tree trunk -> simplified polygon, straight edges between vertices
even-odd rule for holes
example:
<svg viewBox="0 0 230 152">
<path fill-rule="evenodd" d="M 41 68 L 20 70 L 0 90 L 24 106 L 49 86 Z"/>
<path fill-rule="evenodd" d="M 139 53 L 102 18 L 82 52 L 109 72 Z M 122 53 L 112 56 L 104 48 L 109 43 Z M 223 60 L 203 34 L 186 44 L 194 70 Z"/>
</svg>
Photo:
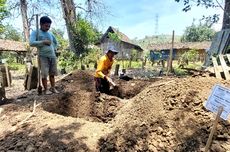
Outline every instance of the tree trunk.
<svg viewBox="0 0 230 152">
<path fill-rule="evenodd" d="M 230 0 L 225 0 L 224 16 L 223 19 L 222 30 L 225 29 L 229 29 L 230 27 Z"/>
<path fill-rule="evenodd" d="M 76 20 L 77 22 L 76 18 L 76 14 L 75 5 L 73 1 L 74 0 L 60 0 L 62 8 L 63 16 L 64 20 L 65 19 L 67 30 L 69 41 L 69 45 L 71 50 L 75 52 L 75 53 L 79 55 L 80 53 L 77 51 L 75 46 L 78 45 L 75 42 L 76 37 L 75 30 Z"/>
<path fill-rule="evenodd" d="M 28 23 L 27 10 L 27 1 L 25 0 L 20 0 L 20 7 L 22 18 L 23 26 L 24 36 L 24 40 L 27 42 L 29 42 L 29 27 Z"/>
<path fill-rule="evenodd" d="M 172 61 L 173 63 L 172 59 L 173 61 L 173 55 L 174 41 L 174 31 L 173 29 L 172 38 L 172 47 L 171 47 L 169 56 L 168 61 L 167 70 L 167 74 L 166 74 L 168 77 L 168 74 L 173 72 Z"/>
</svg>

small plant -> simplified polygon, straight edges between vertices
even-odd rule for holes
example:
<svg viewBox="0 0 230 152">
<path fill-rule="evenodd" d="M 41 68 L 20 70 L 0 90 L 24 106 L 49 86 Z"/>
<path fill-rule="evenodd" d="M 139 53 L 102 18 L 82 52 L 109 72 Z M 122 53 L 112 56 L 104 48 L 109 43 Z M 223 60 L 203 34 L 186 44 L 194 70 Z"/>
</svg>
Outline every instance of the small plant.
<svg viewBox="0 0 230 152">
<path fill-rule="evenodd" d="M 58 62 L 58 66 L 62 69 L 66 69 L 71 70 L 77 69 L 78 61 L 76 56 L 74 52 L 67 50 L 63 50 L 60 55 Z"/>
<path fill-rule="evenodd" d="M 189 62 L 191 62 L 195 63 L 197 61 L 198 53 L 196 50 L 190 50 L 182 54 L 180 58 L 179 57 L 179 62 L 178 62 L 181 67 L 182 65 L 182 67 L 186 65 L 189 65 Z"/>
</svg>

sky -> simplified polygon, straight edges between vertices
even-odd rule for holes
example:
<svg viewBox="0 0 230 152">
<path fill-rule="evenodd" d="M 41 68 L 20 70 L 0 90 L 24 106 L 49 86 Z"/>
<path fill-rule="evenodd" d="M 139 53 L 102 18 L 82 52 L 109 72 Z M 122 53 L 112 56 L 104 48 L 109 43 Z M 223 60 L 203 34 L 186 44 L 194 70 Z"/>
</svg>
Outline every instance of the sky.
<svg viewBox="0 0 230 152">
<path fill-rule="evenodd" d="M 182 11 L 183 7 L 183 3 L 178 3 L 173 0 L 104 0 L 110 11 L 113 16 L 107 17 L 106 21 L 105 26 L 102 27 L 102 31 L 106 30 L 108 26 L 112 26 L 119 29 L 122 33 L 126 34 L 129 38 L 133 39 L 136 38 L 140 39 L 146 37 L 144 36 L 149 36 L 157 34 L 172 34 L 173 29 L 176 35 L 182 35 L 187 27 L 192 25 L 194 18 L 195 20 L 195 24 L 198 24 L 203 15 L 207 16 L 212 14 L 217 13 L 221 14 L 219 23 L 214 26 L 214 28 L 217 32 L 221 29 L 222 21 L 223 10 L 221 8 L 215 9 L 211 8 L 207 9 L 203 7 L 195 7 L 197 6 L 192 7 L 192 10 L 185 12 Z"/>
<path fill-rule="evenodd" d="M 146 36 L 150 36 L 158 34 L 166 34 L 171 35 L 173 30 L 175 31 L 175 35 L 181 35 L 185 32 L 186 27 L 191 26 L 195 18 L 195 24 L 198 24 L 203 15 L 207 16 L 215 13 L 220 14 L 220 18 L 219 22 L 212 27 L 217 31 L 221 30 L 222 22 L 223 10 L 220 8 L 210 8 L 198 7 L 194 6 L 191 11 L 185 12 L 181 11 L 184 7 L 183 3 L 178 3 L 173 0 L 99 0 L 105 3 L 104 5 L 106 6 L 111 15 L 108 15 L 100 21 L 102 23 L 98 25 L 99 30 L 103 33 L 106 31 L 109 26 L 115 27 L 121 32 L 127 35 L 131 39 L 138 38 L 136 39 L 141 39 Z M 51 27 L 60 28 L 58 29 L 65 30 L 65 22 L 57 19 L 53 19 L 53 23 Z M 22 31 L 21 18 L 20 17 L 12 20 L 19 23 L 15 24 L 18 29 L 20 26 Z M 61 9 L 59 9 L 59 12 L 53 12 L 54 9 L 50 9 L 50 12 L 52 12 L 61 18 L 62 16 Z M 86 0 L 75 0 L 79 3 L 83 4 Z M 223 0 L 219 0 L 221 4 Z M 67 37 L 67 34 L 64 35 Z"/>
</svg>

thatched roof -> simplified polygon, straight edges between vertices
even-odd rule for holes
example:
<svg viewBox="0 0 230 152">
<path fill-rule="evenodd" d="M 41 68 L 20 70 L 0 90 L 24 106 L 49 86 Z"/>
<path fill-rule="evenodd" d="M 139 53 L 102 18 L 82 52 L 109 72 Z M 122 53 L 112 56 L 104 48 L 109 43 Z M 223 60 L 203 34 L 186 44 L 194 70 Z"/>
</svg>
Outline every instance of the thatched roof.
<svg viewBox="0 0 230 152">
<path fill-rule="evenodd" d="M 118 36 L 121 42 L 127 43 L 131 45 L 133 45 L 133 46 L 136 50 L 143 51 L 143 49 L 139 46 L 135 44 L 133 44 L 129 38 L 125 34 L 121 32 L 117 29 L 113 27 L 109 26 L 109 27 L 102 37 L 100 41 L 101 44 L 104 40 L 104 39 L 108 38 L 108 34 L 111 33 L 116 33 Z"/>
<path fill-rule="evenodd" d="M 174 43 L 174 47 L 173 47 L 174 49 L 183 50 L 188 50 L 192 49 L 199 50 L 204 50 L 210 47 L 211 43 L 212 42 L 206 41 L 202 42 L 190 42 L 178 43 Z M 171 49 L 172 45 L 171 43 L 167 43 L 165 44 L 150 44 L 148 47 L 148 49 L 153 50 L 167 50 Z"/>
<path fill-rule="evenodd" d="M 23 52 L 27 51 L 26 48 L 26 43 L 24 42 L 14 41 L 10 40 L 6 40 L 0 39 L 0 51 L 10 51 L 19 52 Z"/>
</svg>

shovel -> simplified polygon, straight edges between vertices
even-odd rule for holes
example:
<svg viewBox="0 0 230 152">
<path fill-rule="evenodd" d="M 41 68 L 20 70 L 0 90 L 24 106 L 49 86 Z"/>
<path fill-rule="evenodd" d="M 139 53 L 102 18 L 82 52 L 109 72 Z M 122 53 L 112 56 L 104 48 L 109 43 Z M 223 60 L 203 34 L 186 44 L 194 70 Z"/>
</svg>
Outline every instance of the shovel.
<svg viewBox="0 0 230 152">
<path fill-rule="evenodd" d="M 38 86 L 37 90 L 39 95 L 43 94 L 42 93 L 42 88 L 40 78 L 40 67 L 39 54 L 39 50 L 38 48 L 37 57 L 38 71 Z M 39 34 L 38 23 L 38 14 L 36 14 L 36 40 L 40 39 L 39 38 Z"/>
<path fill-rule="evenodd" d="M 112 89 L 111 87 L 110 92 L 113 96 L 114 95 L 118 97 L 121 97 L 122 92 L 120 87 L 115 83 L 113 81 L 109 81 L 110 85 L 111 83 Z"/>
</svg>

